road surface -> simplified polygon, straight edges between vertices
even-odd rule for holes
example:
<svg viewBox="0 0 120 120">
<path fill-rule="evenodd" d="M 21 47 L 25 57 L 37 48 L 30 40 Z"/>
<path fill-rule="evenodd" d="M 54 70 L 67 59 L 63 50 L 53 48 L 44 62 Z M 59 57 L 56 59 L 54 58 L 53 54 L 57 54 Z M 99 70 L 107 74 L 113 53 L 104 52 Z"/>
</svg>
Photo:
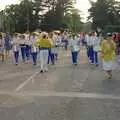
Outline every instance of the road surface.
<svg viewBox="0 0 120 120">
<path fill-rule="evenodd" d="M 31 63 L 27 64 L 22 63 L 17 66 L 14 66 L 11 57 L 4 63 L 0 63 L 0 119 L 3 120 L 119 120 L 120 118 L 120 72 L 119 65 L 115 72 L 112 80 L 107 80 L 104 75 L 103 71 L 101 67 L 92 66 L 88 64 L 84 48 L 82 49 L 79 58 L 79 65 L 75 66 L 71 64 L 71 57 L 70 52 L 66 52 L 62 50 L 60 53 L 59 59 L 55 66 L 49 66 L 49 73 L 40 74 L 39 64 L 33 67 Z"/>
</svg>

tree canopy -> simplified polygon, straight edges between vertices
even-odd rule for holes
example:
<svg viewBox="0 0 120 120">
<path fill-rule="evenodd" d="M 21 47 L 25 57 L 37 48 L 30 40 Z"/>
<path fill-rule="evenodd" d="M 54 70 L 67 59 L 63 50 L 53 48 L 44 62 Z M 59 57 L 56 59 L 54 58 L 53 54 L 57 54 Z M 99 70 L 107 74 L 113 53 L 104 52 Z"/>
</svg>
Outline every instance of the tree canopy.
<svg viewBox="0 0 120 120">
<path fill-rule="evenodd" d="M 120 2 L 118 2 L 114 0 L 98 0 L 95 2 L 94 2 L 91 0 L 90 0 L 91 6 L 92 7 L 88 10 L 90 14 L 91 15 L 87 18 L 92 20 L 92 25 L 93 29 L 94 29 L 98 28 L 96 27 L 103 28 L 108 25 L 120 25 Z"/>
<path fill-rule="evenodd" d="M 5 19 L 4 20 L 5 26 L 4 24 L 5 31 L 14 32 L 24 32 L 28 30 L 31 31 L 33 31 L 37 29 L 41 29 L 43 30 L 50 31 L 54 29 L 68 29 L 75 32 L 79 32 L 81 30 L 82 26 L 83 23 L 81 22 L 80 11 L 74 8 L 73 1 L 74 0 L 36 0 L 32 1 L 28 0 L 22 0 L 20 3 L 20 4 L 11 5 L 6 7 L 3 14 Z"/>
</svg>

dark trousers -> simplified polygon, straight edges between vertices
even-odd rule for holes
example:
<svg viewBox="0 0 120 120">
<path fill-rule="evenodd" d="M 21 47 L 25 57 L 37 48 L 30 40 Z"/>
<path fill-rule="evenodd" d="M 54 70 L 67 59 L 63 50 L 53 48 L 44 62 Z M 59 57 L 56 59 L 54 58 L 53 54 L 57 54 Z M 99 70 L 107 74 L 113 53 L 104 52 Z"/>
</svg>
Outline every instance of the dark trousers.
<svg viewBox="0 0 120 120">
<path fill-rule="evenodd" d="M 94 61 L 97 66 L 99 64 L 98 57 L 98 52 L 94 52 Z"/>
<path fill-rule="evenodd" d="M 25 47 L 21 47 L 21 50 L 22 60 L 25 61 L 25 54 L 26 56 L 25 50 L 26 48 Z"/>
<path fill-rule="evenodd" d="M 67 52 L 68 48 L 68 40 L 64 40 L 65 44 L 65 49 Z"/>
<path fill-rule="evenodd" d="M 90 59 L 91 63 L 94 63 L 94 51 L 92 46 L 88 48 L 88 55 Z"/>
<path fill-rule="evenodd" d="M 89 59 L 90 57 L 89 48 L 87 46 L 87 55 Z"/>
<path fill-rule="evenodd" d="M 26 53 L 27 60 L 31 59 L 30 58 L 30 51 L 31 47 L 28 45 L 26 45 L 25 53 Z"/>
<path fill-rule="evenodd" d="M 55 53 L 54 56 L 54 58 L 57 62 L 58 58 L 58 53 Z"/>
<path fill-rule="evenodd" d="M 48 64 L 50 64 L 50 60 L 53 65 L 55 61 L 55 54 L 51 52 L 51 49 L 49 49 L 48 62 Z"/>
<path fill-rule="evenodd" d="M 72 60 L 73 64 L 77 64 L 78 54 L 78 52 L 72 52 Z"/>
<path fill-rule="evenodd" d="M 68 48 L 68 45 L 65 45 L 65 49 L 67 52 Z"/>
<path fill-rule="evenodd" d="M 33 53 L 31 53 L 33 62 L 33 64 L 36 64 L 37 62 L 37 52 Z"/>
<path fill-rule="evenodd" d="M 17 52 L 14 52 L 14 58 L 16 63 L 18 63 L 19 55 L 19 51 L 15 51 Z"/>
</svg>

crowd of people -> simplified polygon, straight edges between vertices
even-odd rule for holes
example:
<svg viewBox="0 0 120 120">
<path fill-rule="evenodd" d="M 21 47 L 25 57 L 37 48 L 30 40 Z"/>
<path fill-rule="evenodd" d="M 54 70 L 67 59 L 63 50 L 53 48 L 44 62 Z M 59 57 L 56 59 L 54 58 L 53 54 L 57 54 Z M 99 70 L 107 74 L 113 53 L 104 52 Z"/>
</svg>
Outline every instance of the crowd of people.
<svg viewBox="0 0 120 120">
<path fill-rule="evenodd" d="M 103 68 L 105 72 L 109 79 L 113 78 L 112 77 L 112 70 L 114 70 L 115 69 L 117 65 L 117 61 L 120 62 L 120 35 L 119 33 L 115 33 L 113 34 L 109 33 L 105 36 L 102 36 L 102 34 L 98 34 L 95 32 L 86 33 L 74 34 L 66 32 L 54 31 L 49 33 L 45 32 L 39 32 L 41 33 L 36 32 L 23 34 L 16 33 L 12 35 L 6 34 L 0 34 L 0 56 L 2 57 L 2 61 L 4 61 L 8 57 L 11 50 L 12 48 L 15 64 L 17 66 L 20 62 L 20 55 L 21 57 L 23 62 L 26 63 L 30 60 L 32 59 L 33 63 L 33 65 L 36 65 L 38 60 L 40 60 L 40 66 L 41 70 L 40 71 L 41 73 L 49 71 L 48 70 L 48 64 L 50 64 L 54 65 L 58 58 L 59 52 L 60 47 L 64 47 L 66 51 L 67 51 L 69 47 L 71 51 L 72 61 L 74 65 L 78 65 L 78 57 L 80 50 L 80 46 L 85 46 L 86 50 L 87 57 L 90 64 L 93 65 L 99 66 L 99 64 L 101 64 L 100 60 L 102 60 Z M 5 58 L 4 56 L 5 53 Z"/>
</svg>

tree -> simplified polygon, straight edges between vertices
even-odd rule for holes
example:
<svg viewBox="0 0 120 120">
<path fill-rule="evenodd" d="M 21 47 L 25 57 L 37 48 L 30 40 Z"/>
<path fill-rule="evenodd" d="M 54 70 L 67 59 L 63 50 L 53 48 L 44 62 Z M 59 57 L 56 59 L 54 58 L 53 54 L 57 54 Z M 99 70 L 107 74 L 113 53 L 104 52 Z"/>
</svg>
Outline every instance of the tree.
<svg viewBox="0 0 120 120">
<path fill-rule="evenodd" d="M 81 22 L 80 11 L 77 9 L 73 9 L 72 12 L 72 28 L 73 32 L 80 32 L 81 31 L 83 27 L 83 23 Z"/>
<path fill-rule="evenodd" d="M 117 4 L 120 3 L 115 1 L 116 0 L 97 0 L 97 2 L 94 2 L 90 0 L 91 6 L 92 7 L 88 10 L 90 14 L 90 15 L 88 19 L 91 19 L 93 23 L 92 25 L 93 29 L 96 29 L 98 27 L 103 28 L 107 25 L 116 25 L 120 23 L 119 19 L 117 18 L 120 18 L 119 12 L 120 10 L 120 6 L 119 8 Z"/>
<path fill-rule="evenodd" d="M 6 23 L 5 25 L 6 31 L 11 32 L 24 32 L 28 30 L 32 31 L 36 29 L 37 28 L 39 23 L 39 19 L 38 15 L 35 14 L 33 10 L 34 10 L 34 6 L 32 2 L 27 0 L 23 0 L 18 6 L 18 4 L 14 5 L 11 5 L 5 8 L 7 9 L 3 10 L 5 11 L 5 23 Z"/>
<path fill-rule="evenodd" d="M 50 0 L 52 1 L 46 0 L 36 0 L 32 1 L 28 0 L 23 0 L 19 3 L 21 4 L 11 5 L 5 8 L 5 25 L 6 31 L 13 32 L 24 32 L 30 30 L 28 31 L 33 31 L 40 28 L 40 29 L 50 31 L 54 29 L 69 29 L 72 31 L 79 31 L 81 27 L 82 23 L 81 22 L 81 18 L 78 10 L 74 9 L 73 4 L 73 0 Z"/>
<path fill-rule="evenodd" d="M 81 29 L 78 29 L 82 27 L 80 26 L 81 24 L 80 11 L 79 12 L 76 8 L 75 10 L 73 6 L 73 1 L 71 0 L 58 0 L 52 9 L 45 14 L 41 22 L 41 27 L 43 30 L 47 30 L 50 31 L 48 30 L 59 29 L 70 29 L 72 31 L 78 31 Z"/>
</svg>

